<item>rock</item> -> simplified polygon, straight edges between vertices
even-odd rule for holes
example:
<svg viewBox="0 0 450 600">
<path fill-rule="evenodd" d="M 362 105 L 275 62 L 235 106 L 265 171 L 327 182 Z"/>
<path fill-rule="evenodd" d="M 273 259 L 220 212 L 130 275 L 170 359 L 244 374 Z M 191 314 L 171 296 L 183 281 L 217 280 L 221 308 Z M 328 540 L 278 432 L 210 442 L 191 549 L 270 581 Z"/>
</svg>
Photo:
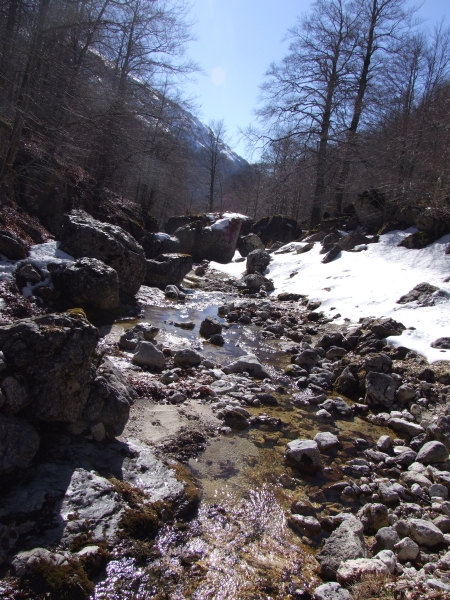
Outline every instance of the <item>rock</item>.
<svg viewBox="0 0 450 600">
<path fill-rule="evenodd" d="M 396 418 L 390 418 L 387 425 L 396 431 L 403 433 L 407 433 L 410 437 L 414 437 L 420 434 L 425 433 L 423 427 L 415 423 L 408 421 L 404 419 Z"/>
<path fill-rule="evenodd" d="M 389 451 L 392 445 L 392 444 L 390 436 L 386 435 L 382 435 L 378 440 L 376 445 L 378 450 L 384 452 L 385 452 Z"/>
<path fill-rule="evenodd" d="M 263 250 L 254 250 L 248 254 L 246 264 L 247 274 L 261 273 L 262 274 L 270 263 L 271 258 L 269 254 Z"/>
<path fill-rule="evenodd" d="M 349 367 L 345 367 L 345 368 L 341 374 L 336 380 L 334 386 L 336 390 L 340 393 L 347 395 L 354 393 L 358 388 L 358 382 L 354 375 Z"/>
<path fill-rule="evenodd" d="M 200 354 L 193 350 L 189 349 L 184 349 L 176 352 L 174 356 L 174 366 L 183 368 L 188 367 L 195 367 L 201 364 L 203 358 Z"/>
<path fill-rule="evenodd" d="M 121 336 L 119 340 L 119 345 L 122 349 L 130 351 L 135 351 L 140 341 L 143 340 L 149 341 L 155 338 L 159 331 L 159 328 L 155 327 L 148 323 L 139 323 L 133 327 L 126 330 Z"/>
<path fill-rule="evenodd" d="M 222 330 L 222 326 L 218 320 L 213 317 L 206 317 L 202 322 L 200 326 L 200 335 L 206 338 L 209 338 L 215 334 L 221 334 Z"/>
<path fill-rule="evenodd" d="M 262 275 L 258 273 L 248 275 L 244 276 L 238 283 L 238 289 L 248 289 L 250 293 L 258 293 L 262 289 L 267 289 L 267 287 L 269 280 Z"/>
<path fill-rule="evenodd" d="M 432 295 L 439 290 L 439 288 L 428 283 L 421 283 L 417 285 L 405 295 L 404 295 L 396 302 L 400 304 L 405 304 L 411 302 L 416 302 L 422 306 L 429 306 L 433 304 L 432 299 Z"/>
<path fill-rule="evenodd" d="M 384 193 L 374 188 L 370 188 L 358 195 L 354 203 L 354 209 L 360 223 L 366 229 L 377 231 L 383 224 L 391 213 L 391 210 Z"/>
<path fill-rule="evenodd" d="M 366 378 L 366 393 L 364 401 L 368 406 L 375 407 L 379 406 L 390 409 L 394 401 L 396 388 L 396 383 L 392 377 L 383 373 L 373 372 L 369 372 Z"/>
<path fill-rule="evenodd" d="M 297 439 L 287 444 L 286 457 L 287 462 L 303 472 L 310 473 L 314 473 L 323 468 L 323 466 L 317 442 L 310 440 L 303 440 Z"/>
<path fill-rule="evenodd" d="M 146 269 L 145 255 L 141 246 L 127 233 L 120 227 L 95 220 L 85 212 L 75 210 L 64 218 L 60 249 L 67 253 L 75 258 L 96 258 L 115 270 L 118 274 L 120 285 L 120 291 L 127 297 L 136 294 L 144 280 Z"/>
<path fill-rule="evenodd" d="M 249 253 L 255 250 L 264 250 L 265 248 L 264 244 L 258 236 L 254 234 L 250 234 L 239 238 L 237 245 L 237 249 L 240 253 L 242 257 L 247 257 Z"/>
<path fill-rule="evenodd" d="M 234 255 L 242 223 L 241 219 L 235 218 L 223 218 L 208 226 L 199 220 L 183 226 L 179 228 L 175 231 L 175 235 L 180 241 L 182 252 L 192 255 L 194 261 L 197 262 L 204 260 L 214 261 L 225 264 L 231 261 Z"/>
<path fill-rule="evenodd" d="M 13 324 L 0 327 L 0 347 L 3 352 L 11 377 L 22 377 L 26 380 L 28 392 L 33 400 L 29 408 L 34 418 L 47 421 L 74 422 L 82 418 L 82 414 L 87 404 L 91 385 L 95 373 L 92 361 L 93 355 L 98 339 L 98 330 L 85 320 L 82 314 L 72 313 L 46 315 L 30 319 L 24 319 Z"/>
<path fill-rule="evenodd" d="M 446 349 L 450 349 L 450 337 L 443 337 L 437 339 L 430 344 L 431 348 Z"/>
<path fill-rule="evenodd" d="M 34 428 L 25 421 L 14 417 L 10 417 L 0 414 L 0 473 L 5 473 L 10 472 L 16 469 L 22 469 L 29 466 L 39 447 L 40 439 Z"/>
<path fill-rule="evenodd" d="M 379 319 L 369 320 L 369 323 L 367 324 L 367 328 L 381 338 L 385 338 L 391 336 L 399 336 L 406 329 L 404 325 L 390 318 L 381 318 Z"/>
<path fill-rule="evenodd" d="M 169 299 L 178 299 L 180 294 L 180 291 L 176 285 L 167 285 L 164 290 L 165 297 Z M 182 296 L 186 296 L 183 294 L 182 292 Z"/>
<path fill-rule="evenodd" d="M 142 341 L 138 346 L 136 354 L 134 354 L 132 359 L 132 363 L 137 365 L 151 367 L 157 369 L 162 369 L 165 364 L 165 357 L 163 353 L 159 350 L 156 347 L 152 342 Z"/>
<path fill-rule="evenodd" d="M 340 526 L 332 533 L 325 543 L 317 558 L 321 566 L 321 577 L 328 579 L 334 579 L 341 562 L 366 557 L 367 551 L 363 533 L 363 525 L 359 520 L 351 516 L 342 522 Z"/>
<path fill-rule="evenodd" d="M 445 445 L 440 442 L 436 441 L 432 441 L 425 443 L 420 450 L 419 450 L 416 461 L 426 465 L 438 463 L 447 461 L 449 458 L 449 453 Z"/>
<path fill-rule="evenodd" d="M 410 537 L 406 537 L 395 544 L 394 549 L 397 555 L 398 560 L 404 562 L 414 560 L 416 559 L 419 553 L 419 546 Z"/>
<path fill-rule="evenodd" d="M 365 245 L 379 241 L 377 236 L 370 238 L 360 233 L 356 232 L 351 233 L 346 235 L 337 242 L 342 250 L 348 251 L 352 250 L 357 246 Z"/>
<path fill-rule="evenodd" d="M 432 423 L 428 427 L 426 432 L 429 437 L 435 440 L 442 442 L 450 452 L 450 415 L 441 415 Z"/>
<path fill-rule="evenodd" d="M 345 349 L 344 348 L 332 346 L 326 353 L 326 358 L 329 360 L 333 360 L 337 358 L 342 358 L 347 353 Z"/>
<path fill-rule="evenodd" d="M 376 548 L 379 550 L 389 550 L 393 551 L 395 546 L 400 540 L 399 534 L 394 527 L 388 526 L 379 529 L 376 534 Z"/>
<path fill-rule="evenodd" d="M 322 528 L 319 521 L 313 516 L 305 516 L 298 514 L 293 514 L 288 518 L 288 522 L 290 526 L 294 529 L 301 535 L 311 536 L 313 537 L 318 535 L 322 532 Z"/>
<path fill-rule="evenodd" d="M 275 216 L 265 217 L 256 222 L 252 228 L 252 233 L 257 235 L 267 247 L 275 242 L 280 242 L 286 244 L 298 239 L 301 235 L 301 229 L 297 222 L 293 219 L 279 215 L 273 215 Z"/>
<path fill-rule="evenodd" d="M 325 453 L 334 450 L 340 446 L 340 443 L 338 437 L 331 433 L 327 432 L 320 432 L 315 435 L 314 440 L 317 444 L 320 452 Z"/>
<path fill-rule="evenodd" d="M 146 261 L 146 273 L 144 279 L 144 284 L 153 287 L 165 288 L 169 285 L 179 285 L 187 274 L 192 269 L 193 259 L 189 254 L 182 254 L 172 253 L 159 255 L 156 259 Z"/>
<path fill-rule="evenodd" d="M 391 372 L 392 368 L 392 360 L 386 355 L 382 353 L 379 354 L 366 356 L 364 360 L 364 370 L 367 372 L 372 372 L 383 373 L 387 374 Z"/>
<path fill-rule="evenodd" d="M 260 379 L 270 378 L 270 374 L 265 369 L 256 356 L 252 354 L 248 354 L 240 357 L 222 369 L 225 374 L 248 372 L 250 376 Z"/>
<path fill-rule="evenodd" d="M 353 415 L 352 407 L 350 407 L 342 398 L 336 397 L 331 399 L 327 399 L 326 401 L 319 405 L 319 408 L 322 408 L 337 416 L 348 417 Z M 309 381 L 314 382 L 314 377 L 312 374 Z M 322 387 L 326 387 L 323 384 Z"/>
<path fill-rule="evenodd" d="M 222 346 L 225 344 L 225 340 L 223 336 L 220 334 L 213 334 L 208 340 L 208 342 L 214 345 L 218 346 Z"/>
<path fill-rule="evenodd" d="M 63 555 L 58 553 L 54 553 L 44 548 L 35 548 L 31 550 L 20 552 L 15 556 L 11 562 L 14 572 L 17 577 L 23 577 L 32 572 L 34 566 L 42 562 L 49 563 L 56 566 L 61 566 L 68 563 L 67 558 Z"/>
<path fill-rule="evenodd" d="M 96 308 L 102 310 L 111 310 L 119 307 L 119 292 L 120 284 L 118 274 L 115 269 L 108 266 L 101 261 L 95 258 L 82 258 L 64 268 L 59 275 L 57 280 L 62 292 L 70 305 L 74 307 L 84 306 Z"/>
<path fill-rule="evenodd" d="M 278 293 L 277 299 L 280 301 L 296 301 L 300 300 L 303 296 L 302 294 L 288 292 L 284 292 L 279 294 Z"/>
<path fill-rule="evenodd" d="M 144 250 L 147 259 L 156 259 L 160 254 L 175 253 L 181 253 L 181 245 L 179 239 L 162 232 L 157 232 L 155 233 L 148 233 L 142 238 L 139 241 Z"/>
<path fill-rule="evenodd" d="M 11 260 L 21 260 L 27 257 L 28 251 L 27 247 L 18 237 L 13 234 L 3 230 L 4 231 L 0 231 L 0 254 Z"/>
<path fill-rule="evenodd" d="M 342 562 L 337 571 L 336 576 L 340 584 L 344 585 L 348 585 L 369 577 L 388 576 L 390 572 L 388 566 L 383 561 L 376 558 L 371 559 L 365 558 L 358 558 L 360 559 L 349 560 Z"/>
<path fill-rule="evenodd" d="M 250 423 L 246 415 L 242 413 L 242 411 L 235 408 L 228 408 L 224 410 L 224 418 L 226 425 L 234 429 L 243 430 L 248 428 Z M 246 414 L 249 415 L 249 413 Z"/>
<path fill-rule="evenodd" d="M 359 511 L 358 516 L 364 525 L 364 531 L 376 533 L 379 529 L 389 526 L 388 513 L 388 509 L 384 504 L 376 503 L 368 503 Z"/>
<path fill-rule="evenodd" d="M 296 251 L 297 254 L 301 254 L 306 253 L 310 251 L 314 248 L 314 243 L 308 243 L 304 244 L 297 246 Z"/>
<path fill-rule="evenodd" d="M 353 600 L 349 592 L 343 588 L 336 582 L 328 582 L 317 587 L 314 591 L 314 600 Z"/>
<path fill-rule="evenodd" d="M 7 376 L 1 383 L 1 388 L 4 394 L 4 405 L 8 408 L 10 412 L 15 413 L 19 412 L 33 401 L 33 397 L 28 392 L 23 382 L 20 382 L 21 378 L 19 374 L 15 377 Z"/>
<path fill-rule="evenodd" d="M 19 288 L 23 287 L 28 283 L 34 285 L 40 282 L 43 278 L 41 274 L 37 268 L 32 265 L 33 264 L 27 263 L 29 264 L 23 264 L 18 267 L 14 273 L 17 284 Z"/>
<path fill-rule="evenodd" d="M 124 376 L 113 364 L 108 358 L 103 358 L 97 370 L 95 378 L 92 384 L 87 406 L 84 411 L 82 416 L 82 420 L 91 425 L 91 430 L 94 434 L 93 427 L 95 427 L 98 435 L 102 428 L 98 428 L 99 423 L 103 426 L 105 434 L 110 438 L 114 438 L 122 433 L 128 420 L 129 416 L 130 407 L 133 403 L 133 398 L 132 391 L 127 381 Z"/>
<path fill-rule="evenodd" d="M 415 399 L 415 391 L 414 387 L 410 384 L 403 384 L 397 389 L 396 396 L 397 402 L 401 405 L 405 405 L 411 400 Z"/>
<path fill-rule="evenodd" d="M 321 262 L 324 264 L 326 264 L 333 261 L 334 260 L 340 255 L 341 251 L 339 244 L 334 244 L 329 250 L 324 257 Z"/>
<path fill-rule="evenodd" d="M 269 393 L 260 393 L 256 394 L 256 396 L 259 401 L 260 401 L 262 405 L 275 406 L 279 405 L 278 401 L 274 395 Z"/>
<path fill-rule="evenodd" d="M 300 366 L 308 367 L 313 367 L 320 361 L 320 357 L 318 353 L 314 350 L 305 350 L 295 357 L 294 363 Z"/>
<path fill-rule="evenodd" d="M 431 547 L 442 542 L 444 539 L 442 531 L 430 521 L 422 519 L 410 519 L 410 537 L 418 544 L 424 546 Z"/>
<path fill-rule="evenodd" d="M 443 534 L 449 534 L 450 532 L 450 517 L 449 517 L 445 515 L 441 515 L 436 518 L 433 522 Z"/>
</svg>

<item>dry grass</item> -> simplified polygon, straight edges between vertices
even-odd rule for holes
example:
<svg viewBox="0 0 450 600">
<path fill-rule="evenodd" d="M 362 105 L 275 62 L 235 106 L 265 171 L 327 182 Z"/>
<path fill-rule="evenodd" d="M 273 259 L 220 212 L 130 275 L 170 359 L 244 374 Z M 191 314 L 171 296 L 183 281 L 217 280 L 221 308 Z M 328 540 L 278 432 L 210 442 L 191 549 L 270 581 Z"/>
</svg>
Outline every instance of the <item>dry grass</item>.
<svg viewBox="0 0 450 600">
<path fill-rule="evenodd" d="M 448 600 L 448 593 L 430 589 L 415 582 L 410 583 L 404 580 L 398 580 L 394 577 L 389 577 L 382 575 L 371 575 L 356 583 L 349 588 L 353 600 Z"/>
</svg>

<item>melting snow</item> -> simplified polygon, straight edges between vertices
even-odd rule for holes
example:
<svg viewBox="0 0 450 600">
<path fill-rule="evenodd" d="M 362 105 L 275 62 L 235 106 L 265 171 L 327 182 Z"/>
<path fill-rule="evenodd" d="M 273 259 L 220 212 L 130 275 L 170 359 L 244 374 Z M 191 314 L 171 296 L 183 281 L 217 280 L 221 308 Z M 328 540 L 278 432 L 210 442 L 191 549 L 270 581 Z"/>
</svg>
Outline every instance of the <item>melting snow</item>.
<svg viewBox="0 0 450 600">
<path fill-rule="evenodd" d="M 274 281 L 275 295 L 282 292 L 295 292 L 307 295 L 322 302 L 320 309 L 332 316 L 340 312 L 341 317 L 335 322 L 342 322 L 347 319 L 356 324 L 361 317 L 391 317 L 403 323 L 408 329 L 401 336 L 389 338 L 389 343 L 408 347 L 424 355 L 431 362 L 450 358 L 450 352 L 431 348 L 430 343 L 440 337 L 450 337 L 450 301 L 445 301 L 430 307 L 421 307 L 414 303 L 403 305 L 395 302 L 419 283 L 426 282 L 438 286 L 443 290 L 450 293 L 450 283 L 444 281 L 450 274 L 450 255 L 445 254 L 446 245 L 450 243 L 450 234 L 421 250 L 411 250 L 398 246 L 399 242 L 416 229 L 404 231 L 394 231 L 381 236 L 378 243 L 367 245 L 367 249 L 359 252 L 342 252 L 337 259 L 327 264 L 322 264 L 321 245 L 317 242 L 311 251 L 304 254 L 293 253 L 272 255 L 273 260 L 264 274 Z M 223 265 L 211 262 L 211 267 L 236 277 L 241 275 L 246 266 L 245 262 Z"/>
</svg>

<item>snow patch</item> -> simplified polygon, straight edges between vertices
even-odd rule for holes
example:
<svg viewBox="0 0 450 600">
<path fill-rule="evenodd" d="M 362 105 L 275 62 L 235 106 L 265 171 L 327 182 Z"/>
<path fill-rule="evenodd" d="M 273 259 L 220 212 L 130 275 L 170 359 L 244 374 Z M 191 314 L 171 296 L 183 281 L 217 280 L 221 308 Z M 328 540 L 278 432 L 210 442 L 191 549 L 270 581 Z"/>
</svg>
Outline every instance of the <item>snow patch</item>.
<svg viewBox="0 0 450 600">
<path fill-rule="evenodd" d="M 402 305 L 396 303 L 399 298 L 420 283 L 427 282 L 440 288 L 446 293 L 450 293 L 450 282 L 443 282 L 450 274 L 450 255 L 445 255 L 445 250 L 450 241 L 450 235 L 445 236 L 421 250 L 411 250 L 398 246 L 399 242 L 416 230 L 412 228 L 405 231 L 393 231 L 381 236 L 379 242 L 365 246 L 358 252 L 341 252 L 340 257 L 330 263 L 322 264 L 321 244 L 316 243 L 310 252 L 303 254 L 292 253 L 272 255 L 273 259 L 268 268 L 266 276 L 273 280 L 275 288 L 274 295 L 284 292 L 294 292 L 307 295 L 322 302 L 320 309 L 330 316 L 340 313 L 341 317 L 335 321 L 343 323 L 345 318 L 356 324 L 361 317 L 391 317 L 401 322 L 408 328 L 403 335 L 389 338 L 388 342 L 394 345 L 402 345 L 422 354 L 431 362 L 450 359 L 450 352 L 432 348 L 429 344 L 439 337 L 450 337 L 450 302 L 444 299 L 434 306 L 420 307 L 414 303 Z M 235 277 L 240 277 L 246 268 L 246 262 L 225 264 L 211 263 L 211 267 Z"/>
</svg>

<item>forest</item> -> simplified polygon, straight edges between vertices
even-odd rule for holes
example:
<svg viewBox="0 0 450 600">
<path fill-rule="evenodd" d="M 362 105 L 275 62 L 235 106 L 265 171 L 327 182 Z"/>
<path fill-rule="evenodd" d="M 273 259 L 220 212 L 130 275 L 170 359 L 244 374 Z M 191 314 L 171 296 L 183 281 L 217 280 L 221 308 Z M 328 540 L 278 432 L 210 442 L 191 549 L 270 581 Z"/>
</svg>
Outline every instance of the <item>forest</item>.
<svg viewBox="0 0 450 600">
<path fill-rule="evenodd" d="M 351 211 L 352 201 L 365 190 L 401 206 L 412 204 L 447 207 L 450 190 L 450 29 L 443 22 L 431 29 L 419 21 L 404 0 L 317 0 L 286 34 L 289 49 L 281 61 L 271 64 L 262 83 L 256 123 L 243 133 L 259 158 L 252 165 L 231 152 L 226 143 L 226 122 L 214 121 L 205 126 L 191 113 L 192 107 L 183 94 L 183 81 L 199 69 L 186 55 L 186 43 L 191 39 L 189 5 L 183 0 L 3 0 L 0 13 L 0 192 L 3 202 L 36 201 L 48 189 L 64 189 L 64 195 L 94 204 L 106 198 L 113 202 L 126 202 L 157 218 L 198 211 L 238 210 L 256 218 L 277 212 L 314 225 L 325 216 Z"/>
</svg>

